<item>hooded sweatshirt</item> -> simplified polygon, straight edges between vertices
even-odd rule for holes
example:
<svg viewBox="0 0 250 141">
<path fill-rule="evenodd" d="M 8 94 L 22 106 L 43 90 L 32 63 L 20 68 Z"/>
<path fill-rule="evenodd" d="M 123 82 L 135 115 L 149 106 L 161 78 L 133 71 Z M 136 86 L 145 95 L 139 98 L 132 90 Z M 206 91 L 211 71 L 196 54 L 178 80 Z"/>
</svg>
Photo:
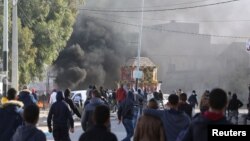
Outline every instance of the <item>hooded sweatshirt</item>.
<svg viewBox="0 0 250 141">
<path fill-rule="evenodd" d="M 220 124 L 225 124 L 223 125 L 229 124 L 233 124 L 229 122 L 223 114 L 216 113 L 207 111 L 202 114 L 198 114 L 192 121 L 192 122 L 185 135 L 182 141 L 208 141 L 208 125 L 211 124 L 215 125 Z"/>
<path fill-rule="evenodd" d="M 11 141 L 46 141 L 46 137 L 42 131 L 37 129 L 34 125 L 26 124 L 28 125 L 21 126 L 20 125 L 13 136 Z"/>
<path fill-rule="evenodd" d="M 67 104 L 63 99 L 63 93 L 60 91 L 58 91 L 56 97 L 57 101 L 54 103 L 52 105 L 49 112 L 47 120 L 48 126 L 50 129 L 51 127 L 51 118 L 53 121 L 53 126 L 68 126 L 68 123 L 70 123 L 70 127 L 73 128 L 74 126 L 74 122 L 71 113 Z"/>
<path fill-rule="evenodd" d="M 18 101 L 12 100 L 11 100 L 2 105 L 2 106 L 0 109 L 0 140 L 7 141 L 9 141 L 15 132 L 18 127 L 18 126 L 22 125 L 23 121 L 21 116 L 22 112 L 22 109 L 23 103 Z"/>
<path fill-rule="evenodd" d="M 149 109 L 145 109 L 144 112 L 146 114 L 154 116 L 159 117 L 163 123 L 164 129 L 165 129 L 166 141 L 176 141 L 177 137 L 181 131 L 187 129 L 191 122 L 189 117 L 184 112 L 175 110 L 174 109 L 166 110 L 161 110 Z"/>
<path fill-rule="evenodd" d="M 92 127 L 94 126 L 94 122 L 93 122 L 92 118 L 95 108 L 99 105 L 105 105 L 103 100 L 99 99 L 101 98 L 94 97 L 90 99 L 88 104 L 85 107 L 83 112 L 81 122 L 82 128 L 85 132 L 86 131 Z"/>
<path fill-rule="evenodd" d="M 134 96 L 133 92 L 129 91 L 127 96 L 125 100 L 123 101 L 122 101 L 121 105 L 118 110 L 118 118 L 120 121 L 122 116 L 123 118 L 124 119 L 130 119 L 130 121 L 133 117 L 133 108 L 134 100 Z"/>
</svg>

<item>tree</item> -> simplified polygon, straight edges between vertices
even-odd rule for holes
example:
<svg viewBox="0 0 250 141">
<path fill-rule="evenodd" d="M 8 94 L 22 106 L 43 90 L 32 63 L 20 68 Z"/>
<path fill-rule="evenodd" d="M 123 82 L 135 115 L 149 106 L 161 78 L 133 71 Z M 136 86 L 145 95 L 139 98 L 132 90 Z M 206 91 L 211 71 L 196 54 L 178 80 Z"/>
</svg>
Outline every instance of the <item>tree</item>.
<svg viewBox="0 0 250 141">
<path fill-rule="evenodd" d="M 75 21 L 76 17 L 77 11 L 74 4 L 77 0 L 22 0 L 18 2 L 18 16 L 20 21 L 19 24 L 19 47 L 19 84 L 26 84 L 37 78 L 42 79 L 45 66 L 51 65 L 58 55 L 59 51 L 63 49 L 66 45 L 66 43 L 70 36 L 73 31 L 73 25 Z M 0 47 L 2 50 L 2 26 L 0 26 Z M 2 25 L 3 16 L 3 12 L 1 10 L 0 15 L 0 25 Z M 11 41 L 11 39 L 8 40 Z"/>
</svg>

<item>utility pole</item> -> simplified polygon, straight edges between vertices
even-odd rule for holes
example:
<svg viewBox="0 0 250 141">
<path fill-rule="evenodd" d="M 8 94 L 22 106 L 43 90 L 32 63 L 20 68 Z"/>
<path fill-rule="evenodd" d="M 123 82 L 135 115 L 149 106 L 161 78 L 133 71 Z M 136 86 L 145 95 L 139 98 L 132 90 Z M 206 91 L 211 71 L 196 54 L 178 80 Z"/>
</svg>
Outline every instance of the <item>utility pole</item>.
<svg viewBox="0 0 250 141">
<path fill-rule="evenodd" d="M 4 0 L 4 12 L 3 29 L 3 71 L 5 75 L 4 80 L 5 82 L 3 84 L 3 95 L 6 96 L 8 88 L 8 0 Z"/>
<path fill-rule="evenodd" d="M 18 90 L 18 33 L 17 16 L 17 6 L 18 0 L 13 0 L 13 1 L 12 20 L 13 25 L 12 26 L 12 69 L 11 86 L 17 90 Z"/>
<path fill-rule="evenodd" d="M 141 15 L 141 23 L 139 35 L 139 41 L 138 52 L 137 52 L 138 54 L 136 59 L 137 61 L 137 69 L 135 75 L 136 73 L 136 79 L 135 90 L 137 91 L 139 79 L 139 76 L 141 76 L 141 73 L 139 69 L 140 67 L 140 56 L 141 52 L 142 40 L 143 24 L 144 9 L 144 0 L 142 0 Z"/>
</svg>

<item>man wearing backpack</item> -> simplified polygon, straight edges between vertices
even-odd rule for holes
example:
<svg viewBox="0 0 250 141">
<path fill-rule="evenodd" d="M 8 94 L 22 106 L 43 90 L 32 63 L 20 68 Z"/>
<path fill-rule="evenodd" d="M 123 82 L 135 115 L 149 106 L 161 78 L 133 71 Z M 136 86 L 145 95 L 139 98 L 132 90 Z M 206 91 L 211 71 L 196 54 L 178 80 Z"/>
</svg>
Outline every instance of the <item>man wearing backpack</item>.
<svg viewBox="0 0 250 141">
<path fill-rule="evenodd" d="M 11 137 L 12 137 L 16 130 L 19 125 L 22 125 L 23 121 L 21 115 L 22 111 L 23 103 L 15 100 L 16 98 L 17 91 L 13 88 L 10 88 L 7 93 L 8 102 L 4 103 L 0 109 L 0 140 L 5 141 L 10 141 Z"/>
</svg>

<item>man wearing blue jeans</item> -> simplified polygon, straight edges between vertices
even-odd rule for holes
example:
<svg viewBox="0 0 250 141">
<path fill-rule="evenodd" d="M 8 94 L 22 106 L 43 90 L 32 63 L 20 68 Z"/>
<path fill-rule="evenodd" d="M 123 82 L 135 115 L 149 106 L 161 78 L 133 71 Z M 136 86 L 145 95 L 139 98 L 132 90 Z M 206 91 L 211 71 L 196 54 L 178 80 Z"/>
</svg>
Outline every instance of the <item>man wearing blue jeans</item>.
<svg viewBox="0 0 250 141">
<path fill-rule="evenodd" d="M 122 141 L 130 141 L 130 139 L 133 135 L 134 134 L 133 121 L 132 123 L 134 114 L 133 110 L 134 96 L 132 91 L 129 91 L 127 96 L 125 100 L 123 101 L 119 107 L 118 111 L 118 115 L 119 123 L 121 123 L 122 122 L 125 128 L 127 135 Z"/>
</svg>

